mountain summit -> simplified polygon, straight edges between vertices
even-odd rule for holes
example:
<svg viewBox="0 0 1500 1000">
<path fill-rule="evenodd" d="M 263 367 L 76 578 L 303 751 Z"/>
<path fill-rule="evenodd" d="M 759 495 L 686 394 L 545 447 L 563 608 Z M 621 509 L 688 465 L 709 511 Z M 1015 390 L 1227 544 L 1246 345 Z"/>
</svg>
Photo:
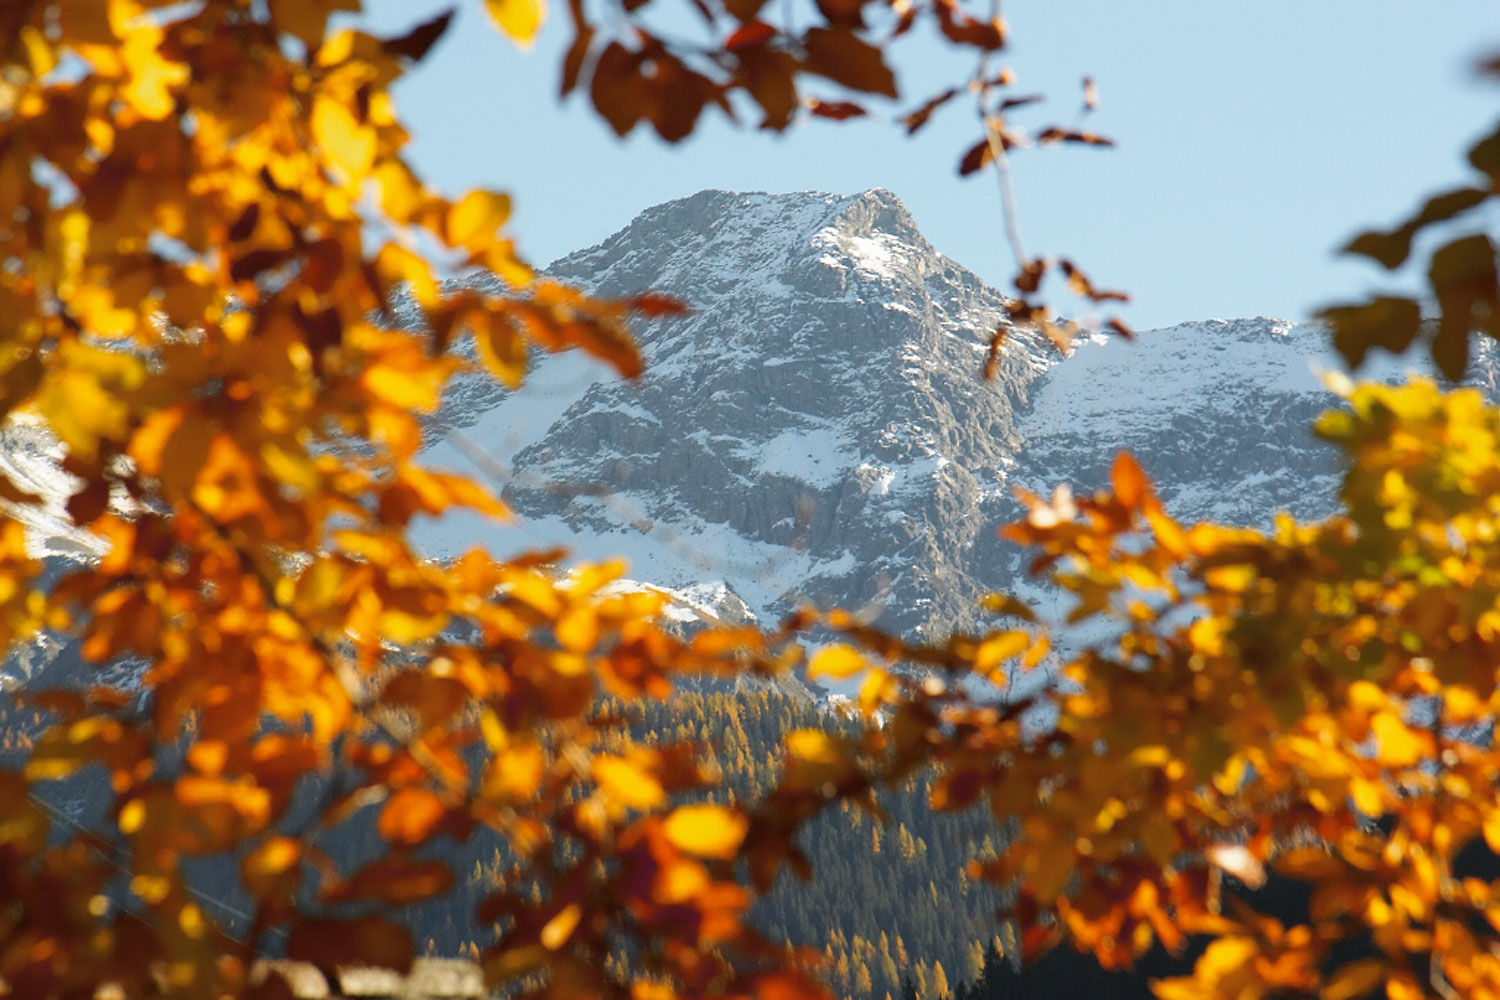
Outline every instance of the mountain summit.
<svg viewBox="0 0 1500 1000">
<path fill-rule="evenodd" d="M 639 330 L 647 371 L 637 383 L 620 382 L 583 357 L 542 356 L 527 386 L 513 394 L 477 378 L 455 391 L 428 455 L 437 464 L 475 462 L 501 476 L 521 523 L 496 529 L 454 517 L 422 529 L 430 554 L 449 555 L 482 539 L 498 552 L 564 544 L 584 559 L 626 555 L 632 576 L 668 587 L 713 614 L 773 619 L 802 600 L 864 609 L 887 629 L 932 636 L 975 624 L 977 599 L 992 588 L 1023 586 L 1020 555 L 995 538 L 994 528 L 1018 515 L 1014 486 L 1045 492 L 1062 480 L 1092 490 L 1122 446 L 1136 453 L 1178 518 L 1256 523 L 1283 507 L 1305 517 L 1326 514 L 1333 502 L 1334 457 L 1308 430 L 1314 414 L 1336 402 L 1313 369 L 1337 367 L 1318 328 L 1265 319 L 1202 322 L 1143 333 L 1132 341 L 1088 339 L 1066 356 L 1022 332 L 1010 336 L 995 380 L 980 378 L 988 337 L 1003 315 L 1004 295 L 932 248 L 895 195 L 876 189 L 857 195 L 704 192 L 647 210 L 605 242 L 556 261 L 549 273 L 609 296 L 655 289 L 691 304 L 692 316 L 648 323 Z"/>
</svg>

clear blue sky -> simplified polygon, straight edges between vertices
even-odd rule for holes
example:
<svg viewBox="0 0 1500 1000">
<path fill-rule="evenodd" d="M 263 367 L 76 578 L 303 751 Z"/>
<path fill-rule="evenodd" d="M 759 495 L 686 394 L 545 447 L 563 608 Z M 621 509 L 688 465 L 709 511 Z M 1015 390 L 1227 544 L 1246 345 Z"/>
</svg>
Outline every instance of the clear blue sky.
<svg viewBox="0 0 1500 1000">
<path fill-rule="evenodd" d="M 1085 73 L 1096 79 L 1102 101 L 1089 126 L 1118 140 L 1115 150 L 1063 147 L 1023 152 L 1014 159 L 1021 228 L 1029 252 L 1070 255 L 1101 284 L 1129 289 L 1136 299 L 1124 316 L 1139 329 L 1199 318 L 1262 315 L 1301 319 L 1323 304 L 1391 283 L 1374 267 L 1335 258 L 1334 249 L 1360 227 L 1395 223 L 1427 194 L 1466 179 L 1462 150 L 1500 116 L 1500 87 L 1480 82 L 1473 69 L 1477 56 L 1500 47 L 1500 5 L 1493 0 L 1141 0 L 1009 0 L 1012 46 L 1002 60 L 1018 72 L 1017 92 L 1039 91 L 1051 98 L 1024 123 L 1071 122 Z M 853 192 L 880 185 L 899 194 L 936 248 L 998 285 L 1013 273 L 992 178 L 955 176 L 957 157 L 980 133 L 971 105 L 956 101 L 912 140 L 891 120 L 970 67 L 939 47 L 896 49 L 896 63 L 905 70 L 902 101 L 874 108 L 873 118 L 842 124 L 810 122 L 778 138 L 709 114 L 697 137 L 671 148 L 643 129 L 621 143 L 578 97 L 558 103 L 559 53 L 570 37 L 564 6 L 556 3 L 536 49 L 520 53 L 489 26 L 478 0 L 460 0 L 461 18 L 396 95 L 414 137 L 413 158 L 428 179 L 447 192 L 482 185 L 510 191 L 516 199 L 516 233 L 526 256 L 538 264 L 605 238 L 645 207 L 706 188 Z M 370 24 L 385 31 L 407 26 L 447 6 L 438 0 L 370 0 Z"/>
</svg>

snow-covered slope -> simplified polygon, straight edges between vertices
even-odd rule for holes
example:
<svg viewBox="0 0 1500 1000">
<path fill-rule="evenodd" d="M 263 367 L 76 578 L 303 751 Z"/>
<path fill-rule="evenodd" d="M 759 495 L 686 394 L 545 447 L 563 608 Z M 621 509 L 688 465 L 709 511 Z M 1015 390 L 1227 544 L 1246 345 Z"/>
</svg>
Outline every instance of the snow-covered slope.
<svg viewBox="0 0 1500 1000">
<path fill-rule="evenodd" d="M 801 600 L 863 609 L 888 629 L 933 635 L 977 624 L 976 601 L 987 590 L 1007 587 L 1050 601 L 1022 579 L 1023 555 L 998 540 L 993 529 L 1018 515 L 1014 486 L 1044 492 L 1063 480 L 1082 490 L 1102 486 L 1118 449 L 1134 451 L 1179 519 L 1263 523 L 1279 508 L 1310 518 L 1332 510 L 1337 470 L 1333 453 L 1309 434 L 1314 415 L 1336 402 L 1317 373 L 1338 367 L 1319 328 L 1266 319 L 1192 322 L 1123 339 L 1086 339 L 1067 357 L 1013 330 L 994 382 L 980 379 L 987 338 L 1003 314 L 1003 295 L 931 248 L 895 195 L 878 189 L 855 195 L 702 193 L 650 209 L 612 238 L 553 263 L 550 273 L 610 296 L 655 289 L 691 303 L 693 315 L 645 324 L 638 331 L 648 370 L 631 384 L 580 354 L 540 355 L 524 388 L 511 393 L 480 373 L 462 376 L 431 424 L 425 461 L 496 477 L 519 516 L 508 525 L 457 516 L 416 524 L 418 543 L 435 558 L 483 545 L 499 554 L 560 546 L 589 561 L 624 555 L 633 578 L 668 589 L 679 618 L 771 621 Z M 52 499 L 8 514 L 27 522 L 35 554 L 58 560 L 94 558 L 99 542 L 71 528 L 60 503 L 70 486 L 56 465 L 57 447 L 40 427 L 15 423 L 0 434 L 0 473 Z M 1500 376 L 1493 344 L 1478 344 L 1473 380 L 1493 389 Z M 1395 378 L 1405 366 L 1387 360 L 1373 375 Z"/>
<path fill-rule="evenodd" d="M 419 532 L 432 555 L 447 555 L 480 539 L 497 550 L 561 543 L 585 557 L 624 554 L 635 576 L 674 587 L 719 586 L 743 599 L 757 618 L 775 617 L 803 598 L 848 605 L 887 600 L 886 624 L 906 630 L 962 619 L 981 583 L 963 555 L 992 522 L 981 510 L 1004 493 L 1005 476 L 1020 443 L 1014 417 L 1048 358 L 1030 339 L 1018 336 L 994 383 L 978 379 L 987 337 L 1002 314 L 1002 296 L 932 249 L 895 195 L 878 190 L 854 196 L 704 193 L 646 211 L 619 235 L 555 263 L 550 272 L 608 295 L 653 289 L 677 296 L 696 308 L 688 318 L 649 324 L 639 332 L 648 368 L 638 384 L 621 383 L 581 358 L 540 358 L 533 383 L 515 394 L 463 385 L 441 418 L 445 431 L 428 452 L 434 463 L 475 462 L 506 478 L 506 495 L 523 517 L 518 526 L 495 529 L 455 517 Z"/>
<path fill-rule="evenodd" d="M 1002 314 L 1003 296 L 931 248 L 895 195 L 878 189 L 853 196 L 705 192 L 647 210 L 611 239 L 556 262 L 551 273 L 608 295 L 662 290 L 696 306 L 692 317 L 648 324 L 640 332 L 648 369 L 638 384 L 621 383 L 584 358 L 541 357 L 530 385 L 513 394 L 475 378 L 460 387 L 446 408 L 428 454 L 434 462 L 487 469 L 501 478 L 521 518 L 502 529 L 456 518 L 422 528 L 421 541 L 437 556 L 480 542 L 499 551 L 564 544 L 583 558 L 625 555 L 633 575 L 665 585 L 737 596 L 758 619 L 774 618 L 804 597 L 826 604 L 868 607 L 890 629 L 937 634 L 976 623 L 975 600 L 988 589 L 1018 586 L 1022 556 L 996 539 L 993 528 L 1019 514 L 1011 487 L 1045 491 L 1062 480 L 1088 490 L 1101 485 L 1119 448 L 1135 451 L 1178 517 L 1262 524 L 1279 508 L 1312 518 L 1334 505 L 1335 456 L 1309 432 L 1315 414 L 1336 403 L 1319 374 L 1339 367 L 1318 327 L 1264 319 L 1197 322 L 1120 338 L 1087 339 L 1066 358 L 1025 335 L 1012 335 L 994 383 L 979 378 L 985 342 Z M 1496 369 L 1488 352 L 1478 358 L 1481 381 Z M 1393 378 L 1403 367 L 1388 361 L 1372 374 Z"/>
</svg>

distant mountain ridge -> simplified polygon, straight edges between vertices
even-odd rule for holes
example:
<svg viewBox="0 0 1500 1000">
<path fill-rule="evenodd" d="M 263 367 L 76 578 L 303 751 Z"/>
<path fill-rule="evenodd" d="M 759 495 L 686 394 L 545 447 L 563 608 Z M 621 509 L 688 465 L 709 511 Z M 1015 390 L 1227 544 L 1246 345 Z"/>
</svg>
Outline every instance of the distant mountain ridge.
<svg viewBox="0 0 1500 1000">
<path fill-rule="evenodd" d="M 581 354 L 539 355 L 524 387 L 512 393 L 480 372 L 460 376 L 430 424 L 425 461 L 499 479 L 519 519 L 502 526 L 461 514 L 414 523 L 418 544 L 431 556 L 444 557 L 481 543 L 499 554 L 562 545 L 583 561 L 625 556 L 631 577 L 669 592 L 669 614 L 688 628 L 698 620 L 771 623 L 801 600 L 860 609 L 889 630 L 935 637 L 980 623 L 977 601 L 987 590 L 1011 589 L 1050 611 L 1058 598 L 1025 580 L 1023 555 L 997 538 L 994 528 L 1020 515 L 1014 487 L 1045 493 L 1061 481 L 1086 490 L 1101 486 L 1118 449 L 1134 451 L 1177 518 L 1263 525 L 1280 508 L 1310 519 L 1336 506 L 1337 456 L 1309 432 L 1315 414 L 1338 402 L 1316 372 L 1339 367 L 1319 326 L 1263 318 L 1189 323 L 1124 338 L 1087 338 L 1066 357 L 1025 331 L 1011 330 L 994 381 L 979 377 L 989 334 L 1004 315 L 1005 296 L 932 248 L 896 195 L 880 189 L 850 195 L 704 192 L 649 209 L 609 239 L 555 261 L 547 273 L 609 296 L 655 289 L 693 305 L 691 316 L 643 323 L 637 332 L 648 366 L 641 380 L 627 383 Z M 100 555 L 100 541 L 71 526 L 61 502 L 73 488 L 46 428 L 15 421 L 0 434 L 0 474 L 48 501 L 6 511 L 26 524 L 31 552 L 60 566 Z M 4 673 L 26 682 L 62 654 L 63 644 L 51 639 L 10 655 Z M 1495 399 L 1500 371 L 1492 341 L 1477 343 L 1470 377 Z M 1360 374 L 1395 379 L 1406 364 L 1386 358 Z"/>
<path fill-rule="evenodd" d="M 853 195 L 704 192 L 646 210 L 608 240 L 555 261 L 548 273 L 607 296 L 659 290 L 695 306 L 691 317 L 645 323 L 638 332 L 648 368 L 639 383 L 623 383 L 583 357 L 540 356 L 529 384 L 515 394 L 474 377 L 453 393 L 428 456 L 436 463 L 468 467 L 479 450 L 487 467 L 507 469 L 505 495 L 523 517 L 520 526 L 491 530 L 457 517 L 418 531 L 429 552 L 445 556 L 481 538 L 500 552 L 561 543 L 588 560 L 621 553 L 631 560 L 631 573 L 720 609 L 733 604 L 759 620 L 773 620 L 800 600 L 868 609 L 887 629 L 933 636 L 978 624 L 976 600 L 997 587 L 1029 591 L 1020 554 L 996 538 L 994 528 L 1019 515 L 1013 487 L 1047 492 L 1058 481 L 1095 489 L 1120 447 L 1134 451 L 1179 519 L 1264 524 L 1280 508 L 1305 518 L 1328 514 L 1335 503 L 1336 456 L 1309 431 L 1315 415 L 1338 402 L 1317 371 L 1340 368 L 1320 327 L 1263 318 L 1189 323 L 1124 338 L 1088 338 L 1066 357 L 1027 332 L 1011 331 L 994 381 L 979 377 L 989 334 L 1002 319 L 1005 296 L 932 248 L 896 195 L 879 189 Z M 1475 378 L 1495 382 L 1493 351 L 1480 350 Z M 1372 367 L 1374 377 L 1396 378 L 1402 365 L 1388 360 Z"/>
</svg>

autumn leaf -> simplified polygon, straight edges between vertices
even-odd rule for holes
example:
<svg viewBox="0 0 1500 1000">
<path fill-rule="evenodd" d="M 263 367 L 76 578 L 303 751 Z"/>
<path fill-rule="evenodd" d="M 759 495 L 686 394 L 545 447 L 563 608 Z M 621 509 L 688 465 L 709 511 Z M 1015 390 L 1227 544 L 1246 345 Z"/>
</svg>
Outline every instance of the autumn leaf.
<svg viewBox="0 0 1500 1000">
<path fill-rule="evenodd" d="M 839 679 L 847 678 L 863 670 L 866 665 L 864 658 L 850 646 L 840 643 L 835 643 L 819 649 L 811 658 L 808 668 L 808 676 L 813 679 L 828 677 Z"/>
<path fill-rule="evenodd" d="M 441 800 L 432 792 L 417 788 L 404 788 L 392 793 L 382 806 L 376 828 L 385 840 L 397 845 L 415 845 L 424 842 L 434 834 L 445 817 L 446 809 Z"/>
<path fill-rule="evenodd" d="M 748 829 L 749 820 L 739 812 L 714 804 L 679 806 L 664 819 L 663 830 L 668 840 L 681 851 L 701 857 L 729 860 L 737 856 Z"/>
<path fill-rule="evenodd" d="M 803 39 L 807 51 L 806 64 L 809 71 L 825 76 L 854 90 L 875 93 L 894 98 L 898 96 L 894 75 L 885 63 L 883 54 L 880 49 L 862 40 L 850 31 L 825 28 L 810 28 Z"/>
<path fill-rule="evenodd" d="M 486 6 L 492 18 L 505 34 L 523 48 L 530 47 L 546 18 L 546 7 L 543 0 L 486 0 Z"/>
</svg>

